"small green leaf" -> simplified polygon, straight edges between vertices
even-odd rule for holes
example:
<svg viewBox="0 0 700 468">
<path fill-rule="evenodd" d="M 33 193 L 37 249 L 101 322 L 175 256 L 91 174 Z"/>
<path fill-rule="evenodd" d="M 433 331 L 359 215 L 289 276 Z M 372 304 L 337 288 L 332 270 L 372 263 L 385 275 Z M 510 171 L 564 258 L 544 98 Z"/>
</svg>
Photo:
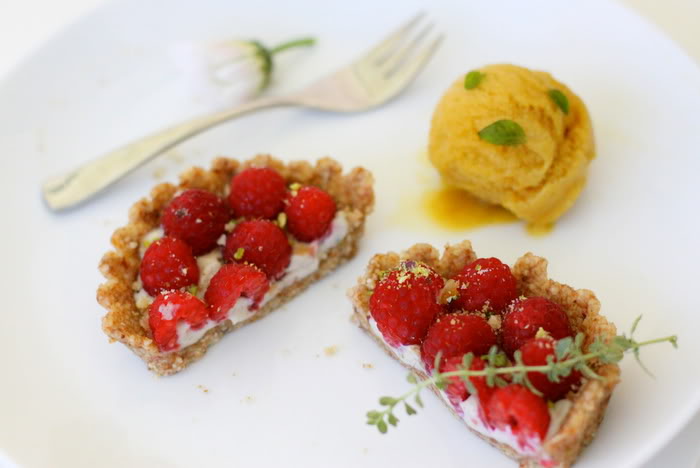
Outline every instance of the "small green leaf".
<svg viewBox="0 0 700 468">
<path fill-rule="evenodd" d="M 409 373 L 407 377 L 407 381 L 412 384 L 417 384 L 417 378 L 415 374 L 413 373 Z"/>
<path fill-rule="evenodd" d="M 634 321 L 631 328 L 630 335 L 631 336 L 633 336 L 636 329 L 639 323 L 642 318 L 642 315 L 639 315 Z"/>
<path fill-rule="evenodd" d="M 469 352 L 463 356 L 462 363 L 462 368 L 466 370 L 470 370 L 472 362 L 474 358 L 473 352 Z"/>
<path fill-rule="evenodd" d="M 645 366 L 641 360 L 639 353 L 639 348 L 635 348 L 633 352 L 635 359 L 640 366 L 650 377 L 655 379 L 655 377 L 651 371 Z"/>
<path fill-rule="evenodd" d="M 367 412 L 367 416 L 368 420 L 374 420 L 378 419 L 381 415 L 381 413 L 375 410 L 374 410 Z"/>
<path fill-rule="evenodd" d="M 191 286 L 187 287 L 187 291 L 192 295 L 194 296 L 197 294 L 198 290 L 198 286 L 196 285 L 189 285 Z"/>
<path fill-rule="evenodd" d="M 510 384 L 509 383 L 509 382 L 503 378 L 501 377 L 496 377 L 496 383 L 498 387 L 504 387 Z"/>
<path fill-rule="evenodd" d="M 442 357 L 442 351 L 439 351 L 435 357 L 434 362 L 434 372 L 438 372 L 439 368 L 440 370 L 440 365 Z"/>
<path fill-rule="evenodd" d="M 465 89 L 469 90 L 477 87 L 486 75 L 477 70 L 468 72 L 465 77 L 464 84 Z"/>
<path fill-rule="evenodd" d="M 377 422 L 377 427 L 380 433 L 384 434 L 387 432 L 388 428 L 386 422 L 382 420 L 381 420 Z"/>
<path fill-rule="evenodd" d="M 391 413 L 388 416 L 388 423 L 395 427 L 399 421 L 397 417 Z"/>
<path fill-rule="evenodd" d="M 465 376 L 460 376 L 463 381 L 467 390 L 470 394 L 473 394 L 478 393 L 477 389 L 469 378 Z"/>
<path fill-rule="evenodd" d="M 586 377 L 591 378 L 589 379 L 601 380 L 604 378 L 597 374 L 589 367 L 589 366 L 584 363 L 580 363 L 583 365 L 577 366 L 576 366 L 579 371 Z"/>
<path fill-rule="evenodd" d="M 535 387 L 534 386 L 529 379 L 528 380 L 527 374 L 524 374 L 523 382 L 526 387 L 533 393 L 538 396 L 543 396 L 542 392 L 541 392 Z"/>
<path fill-rule="evenodd" d="M 555 353 L 557 360 L 562 360 L 568 355 L 572 345 L 573 341 L 571 337 L 566 337 L 556 342 L 555 349 Z"/>
<path fill-rule="evenodd" d="M 669 338 L 669 340 L 670 342 L 674 348 L 678 348 L 678 339 L 676 335 L 674 335 Z"/>
<path fill-rule="evenodd" d="M 410 415 L 416 414 L 416 410 L 411 406 L 407 403 L 405 403 L 405 409 L 407 414 Z"/>
<path fill-rule="evenodd" d="M 511 120 L 503 119 L 495 122 L 489 125 L 478 132 L 480 138 L 490 143 L 498 145 L 511 146 L 522 144 L 526 142 L 526 136 L 522 127 L 517 123 Z"/>
<path fill-rule="evenodd" d="M 415 396 L 415 401 L 418 406 L 422 408 L 424 407 L 422 400 L 420 397 L 420 396 L 417 392 Z"/>
<path fill-rule="evenodd" d="M 554 102 L 564 113 L 568 115 L 569 111 L 569 103 L 568 99 L 564 93 L 559 90 L 555 89 L 551 89 L 547 92 L 549 96 Z"/>
<path fill-rule="evenodd" d="M 383 406 L 389 406 L 394 404 L 395 403 L 395 399 L 393 397 L 385 396 L 384 396 L 379 399 L 379 403 Z"/>
</svg>

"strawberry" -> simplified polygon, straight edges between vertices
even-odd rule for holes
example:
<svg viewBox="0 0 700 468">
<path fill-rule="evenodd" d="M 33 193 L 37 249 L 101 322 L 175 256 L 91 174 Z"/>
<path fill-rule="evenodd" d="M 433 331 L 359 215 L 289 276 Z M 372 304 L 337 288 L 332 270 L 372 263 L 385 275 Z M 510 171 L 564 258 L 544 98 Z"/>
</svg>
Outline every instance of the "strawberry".
<svg viewBox="0 0 700 468">
<path fill-rule="evenodd" d="M 284 201 L 287 191 L 284 178 L 275 170 L 267 167 L 252 167 L 244 170 L 234 176 L 231 181 L 230 186 L 229 202 L 236 217 L 273 219 L 284 209 Z"/>
<path fill-rule="evenodd" d="M 466 313 L 440 315 L 429 328 L 421 347 L 421 355 L 424 363 L 429 371 L 433 369 L 436 356 L 438 352 L 442 352 L 442 359 L 448 359 L 454 356 L 461 356 L 467 353 L 471 352 L 478 356 L 486 354 L 492 346 L 497 344 L 497 336 L 484 317 Z"/>
<path fill-rule="evenodd" d="M 457 376 L 449 377 L 449 383 L 445 389 L 449 399 L 456 406 L 463 401 L 469 396 L 469 392 L 463 379 Z M 487 404 L 496 387 L 492 387 L 488 386 L 486 377 L 482 376 L 469 377 L 469 379 L 476 390 L 482 409 Z M 441 366 L 441 372 L 448 372 L 460 370 L 462 369 L 463 356 L 453 356 L 446 359 Z M 469 370 L 483 370 L 486 366 L 486 362 L 479 357 L 473 357 Z"/>
<path fill-rule="evenodd" d="M 246 297 L 252 301 L 251 309 L 256 309 L 269 288 L 269 282 L 265 274 L 257 267 L 247 264 L 224 264 L 212 278 L 206 291 L 204 298 L 209 307 L 209 315 L 212 320 L 221 321 L 226 319 L 230 310 L 236 303 L 240 297 Z"/>
<path fill-rule="evenodd" d="M 184 240 L 192 249 L 194 255 L 201 255 L 216 247 L 218 238 L 224 233 L 225 226 L 232 216 L 229 206 L 223 199 L 208 191 L 199 189 L 188 189 L 177 196 L 165 207 L 161 220 L 166 235 Z"/>
<path fill-rule="evenodd" d="M 517 384 L 511 384 L 505 387 L 497 388 L 493 393 L 487 405 L 488 422 L 493 426 L 502 430 L 510 430 L 516 437 L 521 448 L 535 448 L 545 437 L 549 428 L 550 418 L 547 404 L 544 399 L 532 393 L 524 386 Z"/>
<path fill-rule="evenodd" d="M 287 218 L 287 229 L 299 240 L 303 242 L 311 242 L 322 237 L 328 233 L 336 212 L 336 205 L 332 197 L 322 189 L 311 186 L 306 186 L 293 193 L 288 199 L 285 211 Z"/>
<path fill-rule="evenodd" d="M 517 283 L 509 267 L 496 258 L 482 258 L 467 265 L 453 278 L 457 283 L 458 297 L 450 302 L 451 310 L 482 311 L 486 306 L 490 311 L 500 312 L 512 301 L 517 297 Z"/>
<path fill-rule="evenodd" d="M 161 292 L 149 307 L 149 324 L 154 340 L 160 351 L 168 351 L 177 350 L 180 346 L 177 327 L 181 323 L 186 323 L 192 331 L 200 329 L 208 322 L 208 308 L 201 300 L 189 293 L 180 291 Z"/>
<path fill-rule="evenodd" d="M 250 220 L 238 223 L 227 238 L 224 253 L 224 259 L 228 261 L 246 262 L 251 263 L 259 268 L 271 279 L 275 279 L 281 276 L 291 261 L 292 248 L 286 235 L 282 229 L 269 220 Z"/>
<path fill-rule="evenodd" d="M 150 245 L 145 252 L 140 265 L 140 275 L 144 288 L 152 297 L 163 291 L 178 289 L 199 283 L 199 268 L 189 245 L 179 239 L 172 237 L 163 237 Z"/>
<path fill-rule="evenodd" d="M 581 376 L 579 372 L 574 370 L 567 377 L 560 377 L 560 382 L 554 382 L 550 381 L 546 374 L 539 372 L 530 372 L 526 375 L 534 387 L 542 393 L 546 399 L 556 401 L 564 397 L 566 394 L 580 383 Z M 550 338 L 534 338 L 527 341 L 520 349 L 524 365 L 535 366 L 546 365 L 548 356 L 552 355 L 556 363 L 555 350 L 555 346 L 556 342 Z"/>
<path fill-rule="evenodd" d="M 502 326 L 503 340 L 503 348 L 509 357 L 527 341 L 535 336 L 541 327 L 548 332 L 552 338 L 556 340 L 564 338 L 573 334 L 567 316 L 559 305 L 543 297 L 532 297 L 530 298 L 521 298 L 512 303 L 504 318 Z"/>
<path fill-rule="evenodd" d="M 425 336 L 430 325 L 438 314 L 443 312 L 442 306 L 438 304 L 437 299 L 440 292 L 444 285 L 444 279 L 422 262 L 406 261 L 401 263 L 399 267 L 389 272 L 385 278 L 378 282 L 370 299 L 370 312 L 384 338 L 391 346 L 410 345 L 419 344 Z"/>
</svg>

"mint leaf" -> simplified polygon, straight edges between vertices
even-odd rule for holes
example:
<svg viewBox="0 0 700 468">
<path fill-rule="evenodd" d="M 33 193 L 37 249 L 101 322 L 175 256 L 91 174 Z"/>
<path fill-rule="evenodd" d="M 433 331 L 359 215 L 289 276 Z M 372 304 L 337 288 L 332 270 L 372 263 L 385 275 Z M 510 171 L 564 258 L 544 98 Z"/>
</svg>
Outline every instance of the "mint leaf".
<svg viewBox="0 0 700 468">
<path fill-rule="evenodd" d="M 464 88 L 468 90 L 476 88 L 481 82 L 485 75 L 477 70 L 468 72 L 465 77 L 464 84 Z"/>
<path fill-rule="evenodd" d="M 564 93 L 559 90 L 555 89 L 551 89 L 548 91 L 548 95 L 563 112 L 568 115 L 569 111 L 569 103 L 568 99 Z"/>
<path fill-rule="evenodd" d="M 480 138 L 490 143 L 498 145 L 512 146 L 525 143 L 526 137 L 524 130 L 519 124 L 511 120 L 503 119 L 504 120 L 499 120 L 489 125 L 478 132 Z"/>
</svg>

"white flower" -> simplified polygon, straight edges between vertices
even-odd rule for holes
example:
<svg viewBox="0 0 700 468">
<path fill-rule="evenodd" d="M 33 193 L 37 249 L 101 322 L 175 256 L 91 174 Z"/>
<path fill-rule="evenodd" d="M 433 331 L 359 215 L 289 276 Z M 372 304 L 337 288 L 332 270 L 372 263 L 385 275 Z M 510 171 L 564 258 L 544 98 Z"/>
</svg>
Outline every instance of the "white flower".
<svg viewBox="0 0 700 468">
<path fill-rule="evenodd" d="M 299 46 L 313 45 L 314 39 L 300 39 L 269 49 L 256 41 L 230 40 L 204 44 L 184 43 L 173 46 L 170 55 L 182 75 L 183 83 L 198 107 L 203 107 L 208 110 L 214 110 L 224 108 L 254 97 L 268 86 L 273 68 L 273 56 L 280 51 Z"/>
</svg>

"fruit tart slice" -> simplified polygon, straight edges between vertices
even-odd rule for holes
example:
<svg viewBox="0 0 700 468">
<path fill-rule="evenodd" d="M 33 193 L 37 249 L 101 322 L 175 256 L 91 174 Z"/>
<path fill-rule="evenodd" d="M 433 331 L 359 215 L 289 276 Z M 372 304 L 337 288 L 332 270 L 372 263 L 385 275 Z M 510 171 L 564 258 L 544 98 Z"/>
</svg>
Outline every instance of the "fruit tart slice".
<svg viewBox="0 0 700 468">
<path fill-rule="evenodd" d="M 211 169 L 191 168 L 182 175 L 178 186 L 168 183 L 157 185 L 149 196 L 136 203 L 130 210 L 129 223 L 115 232 L 111 239 L 115 249 L 104 255 L 99 268 L 107 280 L 97 291 L 98 302 L 108 310 L 101 326 L 110 339 L 124 344 L 145 361 L 149 369 L 160 376 L 176 373 L 200 357 L 226 333 L 263 317 L 354 256 L 364 229 L 365 219 L 372 210 L 374 201 L 372 176 L 366 169 L 356 168 L 343 175 L 341 165 L 329 158 L 323 158 L 313 166 L 307 162 L 284 163 L 262 154 L 244 163 L 220 157 L 214 161 Z"/>
<path fill-rule="evenodd" d="M 391 253 L 375 255 L 357 285 L 349 293 L 354 306 L 356 321 L 377 343 L 421 380 L 435 379 L 434 371 L 447 373 L 460 370 L 477 371 L 490 367 L 515 368 L 519 366 L 546 366 L 569 358 L 560 342 L 585 351 L 594 343 L 610 342 L 616 334 L 616 327 L 599 314 L 600 304 L 591 291 L 574 289 L 547 278 L 547 260 L 527 253 L 511 268 L 494 258 L 477 258 L 468 241 L 446 247 L 443 255 L 427 244 L 415 245 L 402 254 Z M 552 379 L 542 372 L 522 371 L 519 379 L 506 373 L 493 375 L 489 384 L 487 375 L 447 376 L 439 387 L 431 383 L 430 387 L 471 431 L 525 466 L 569 466 L 592 439 L 604 415 L 610 396 L 619 379 L 619 366 L 593 359 L 587 362 L 586 376 L 574 367 Z M 367 421 L 385 432 L 387 427 L 379 412 L 369 412 Z M 397 424 L 390 412 L 388 424 Z M 396 403 L 386 400 L 383 405 Z M 414 411 L 407 405 L 408 414 Z M 592 371 L 602 378 L 594 378 Z"/>
</svg>

